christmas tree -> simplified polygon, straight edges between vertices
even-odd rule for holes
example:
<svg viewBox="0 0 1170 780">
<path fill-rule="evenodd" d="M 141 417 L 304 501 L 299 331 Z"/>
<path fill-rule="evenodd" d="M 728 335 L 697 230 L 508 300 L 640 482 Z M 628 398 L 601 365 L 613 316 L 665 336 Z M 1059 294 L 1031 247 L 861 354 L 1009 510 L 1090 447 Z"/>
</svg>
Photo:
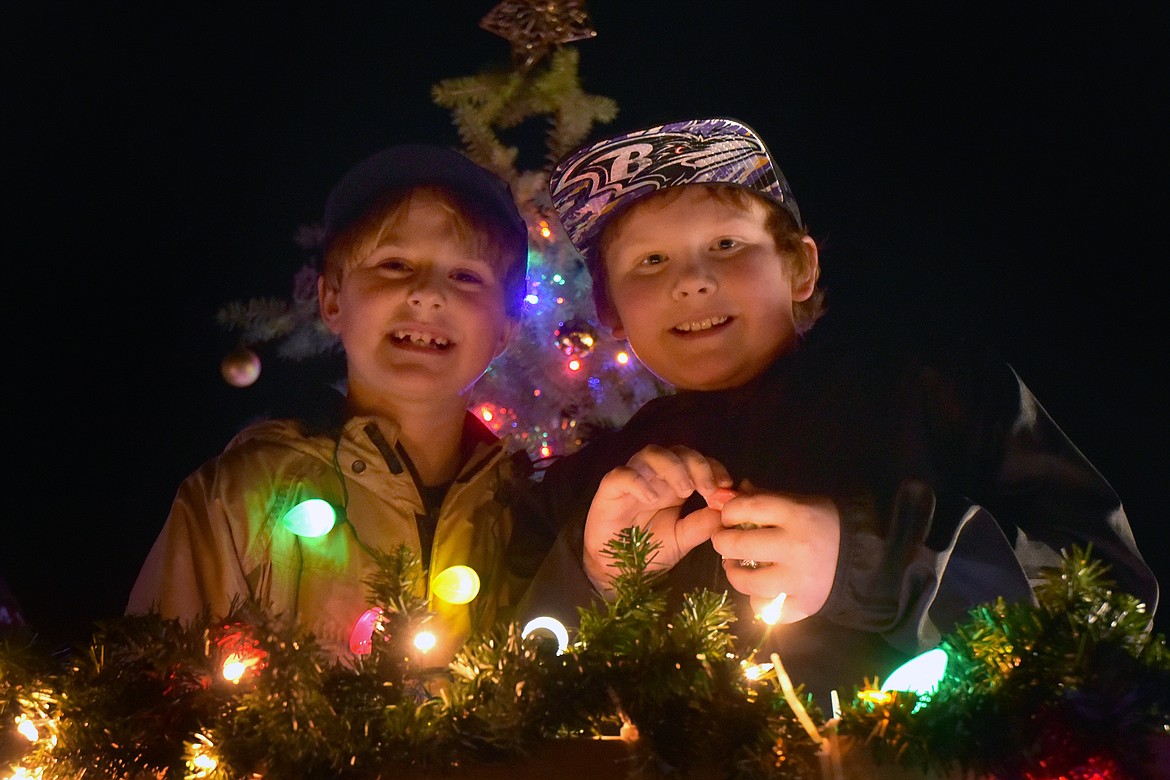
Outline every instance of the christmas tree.
<svg viewBox="0 0 1170 780">
<path fill-rule="evenodd" d="M 671 389 L 646 370 L 626 347 L 599 325 L 591 296 L 591 281 L 581 258 L 566 237 L 552 208 L 547 188 L 550 171 L 560 157 L 583 142 L 595 124 L 613 121 L 618 108 L 611 98 L 586 93 L 581 85 L 578 50 L 568 44 L 595 36 L 582 2 L 502 2 L 483 18 L 480 26 L 510 41 L 512 53 L 510 68 L 489 68 L 475 75 L 442 80 L 432 87 L 434 103 L 449 110 L 464 147 L 460 151 L 506 179 L 529 226 L 528 293 L 519 332 L 474 388 L 470 408 L 515 449 L 524 449 L 535 460 L 571 453 L 596 431 L 619 426 L 644 402 Z M 309 224 L 298 231 L 298 240 L 310 256 L 294 278 L 290 300 L 260 299 L 227 303 L 218 314 L 219 324 L 239 334 L 240 347 L 225 358 L 222 371 L 229 382 L 243 386 L 255 380 L 260 366 L 252 346 L 272 344 L 281 358 L 295 360 L 338 351 L 339 343 L 317 319 L 315 247 L 320 230 Z M 500 134 L 540 120 L 544 122 L 542 165 L 534 170 L 518 170 L 519 148 L 503 143 Z"/>
</svg>

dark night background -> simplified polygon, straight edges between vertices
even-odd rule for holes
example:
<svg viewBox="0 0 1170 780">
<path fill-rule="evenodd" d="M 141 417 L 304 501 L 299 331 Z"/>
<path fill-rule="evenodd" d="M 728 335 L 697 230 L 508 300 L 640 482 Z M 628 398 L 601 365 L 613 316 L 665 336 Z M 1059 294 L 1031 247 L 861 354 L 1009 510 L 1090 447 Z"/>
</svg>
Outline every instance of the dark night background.
<svg viewBox="0 0 1170 780">
<path fill-rule="evenodd" d="M 268 357 L 257 385 L 237 390 L 220 379 L 219 361 L 233 340 L 213 320 L 227 301 L 287 294 L 305 255 L 292 239 L 298 227 L 318 219 L 326 189 L 354 161 L 389 143 L 424 140 L 458 144 L 450 116 L 429 99 L 433 83 L 508 62 L 508 43 L 478 27 L 493 0 L 339 1 L 314 6 L 281 3 L 41 4 L 34 13 L 6 12 L 4 209 L 11 353 L 6 371 L 11 436 L 0 568 L 34 627 L 51 640 L 89 638 L 94 620 L 117 615 L 182 477 L 222 448 L 239 426 L 279 397 L 298 368 Z M 619 117 L 596 133 L 703 115 L 738 117 L 760 131 L 789 179 L 821 250 L 832 318 L 863 328 L 945 329 L 982 338 L 1000 348 L 1061 426 L 1122 495 L 1139 543 L 1164 585 L 1170 583 L 1164 492 L 1170 469 L 1165 391 L 1165 211 L 1170 178 L 1166 76 L 1170 71 L 1170 8 L 1163 3 L 1065 4 L 710 2 L 588 1 L 597 38 L 579 43 L 584 90 L 616 99 Z M 540 146 L 528 141 L 521 168 L 538 167 Z M 539 139 L 539 123 L 516 136 Z M 1156 622 L 1167 633 L 1169 609 Z"/>
</svg>

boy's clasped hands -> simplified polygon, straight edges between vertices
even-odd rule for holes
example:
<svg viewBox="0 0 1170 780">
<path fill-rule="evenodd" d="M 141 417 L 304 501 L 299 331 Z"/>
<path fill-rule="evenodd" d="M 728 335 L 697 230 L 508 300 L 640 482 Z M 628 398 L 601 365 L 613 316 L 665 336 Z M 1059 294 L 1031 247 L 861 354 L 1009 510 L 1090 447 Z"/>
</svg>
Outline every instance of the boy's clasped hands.
<svg viewBox="0 0 1170 780">
<path fill-rule="evenodd" d="M 729 585 L 750 598 L 752 609 L 758 614 L 782 592 L 787 595 L 779 622 L 795 622 L 819 611 L 828 599 L 834 581 L 840 546 L 840 516 L 835 504 L 826 497 L 759 491 L 746 480 L 734 488 L 734 480 L 722 463 L 687 447 L 648 445 L 603 478 L 590 507 L 584 533 L 584 568 L 595 587 L 604 595 L 612 595 L 611 582 L 617 568 L 604 550 L 609 540 L 623 529 L 636 526 L 645 529 L 659 546 L 648 568 L 669 570 L 694 548 L 709 541 L 721 556 Z M 707 505 L 683 515 L 683 504 L 697 492 Z"/>
</svg>

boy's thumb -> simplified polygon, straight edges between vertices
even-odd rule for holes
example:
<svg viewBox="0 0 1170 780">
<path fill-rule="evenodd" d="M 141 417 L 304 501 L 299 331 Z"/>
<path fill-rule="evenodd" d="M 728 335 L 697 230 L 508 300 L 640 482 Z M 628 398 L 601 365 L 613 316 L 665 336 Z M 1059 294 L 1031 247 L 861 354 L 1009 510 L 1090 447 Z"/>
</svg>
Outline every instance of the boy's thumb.
<svg viewBox="0 0 1170 780">
<path fill-rule="evenodd" d="M 679 518 L 675 524 L 675 539 L 680 559 L 700 544 L 708 541 L 715 532 L 722 529 L 721 513 L 712 507 L 703 507 Z"/>
</svg>

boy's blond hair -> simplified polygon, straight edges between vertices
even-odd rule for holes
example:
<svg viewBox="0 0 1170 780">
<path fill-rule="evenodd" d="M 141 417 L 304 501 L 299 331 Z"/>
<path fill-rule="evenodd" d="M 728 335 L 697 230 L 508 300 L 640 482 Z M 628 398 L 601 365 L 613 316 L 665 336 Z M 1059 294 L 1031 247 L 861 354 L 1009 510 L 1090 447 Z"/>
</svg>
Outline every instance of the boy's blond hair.
<svg viewBox="0 0 1170 780">
<path fill-rule="evenodd" d="M 526 290 L 528 231 L 506 181 L 457 151 L 429 144 L 401 144 L 381 150 L 358 163 L 343 176 L 327 197 L 323 222 L 321 268 L 323 284 L 333 289 L 339 288 L 349 270 L 368 257 L 416 193 L 428 192 L 449 207 L 458 238 L 470 242 L 479 256 L 494 263 L 502 271 L 507 315 L 519 319 Z"/>
<path fill-rule="evenodd" d="M 646 204 L 664 205 L 676 199 L 685 187 L 699 187 L 713 199 L 746 212 L 756 205 L 765 209 L 765 227 L 772 236 L 787 273 L 794 279 L 805 280 L 811 274 L 819 278 L 819 266 L 810 255 L 811 249 L 803 239 L 809 235 L 806 228 L 796 224 L 789 211 L 774 201 L 741 186 L 726 184 L 694 184 L 665 188 L 632 204 L 627 208 L 613 215 L 606 223 L 595 243 L 583 253 L 592 281 L 592 293 L 596 309 L 602 322 L 610 322 L 616 320 L 616 313 L 610 296 L 605 258 L 608 249 L 631 214 Z M 824 313 L 824 290 L 817 285 L 809 299 L 793 303 L 794 324 L 798 334 L 805 334 Z"/>
<path fill-rule="evenodd" d="M 347 273 L 377 249 L 383 239 L 405 212 L 413 198 L 424 194 L 435 198 L 448 211 L 457 239 L 467 243 L 479 257 L 486 258 L 503 271 L 508 313 L 518 317 L 525 292 L 526 249 L 509 244 L 508 236 L 497 230 L 493 222 L 450 189 L 433 185 L 422 185 L 388 192 L 374 202 L 368 211 L 333 238 L 325 250 L 322 268 L 322 275 L 326 285 L 335 290 L 340 287 Z"/>
</svg>

